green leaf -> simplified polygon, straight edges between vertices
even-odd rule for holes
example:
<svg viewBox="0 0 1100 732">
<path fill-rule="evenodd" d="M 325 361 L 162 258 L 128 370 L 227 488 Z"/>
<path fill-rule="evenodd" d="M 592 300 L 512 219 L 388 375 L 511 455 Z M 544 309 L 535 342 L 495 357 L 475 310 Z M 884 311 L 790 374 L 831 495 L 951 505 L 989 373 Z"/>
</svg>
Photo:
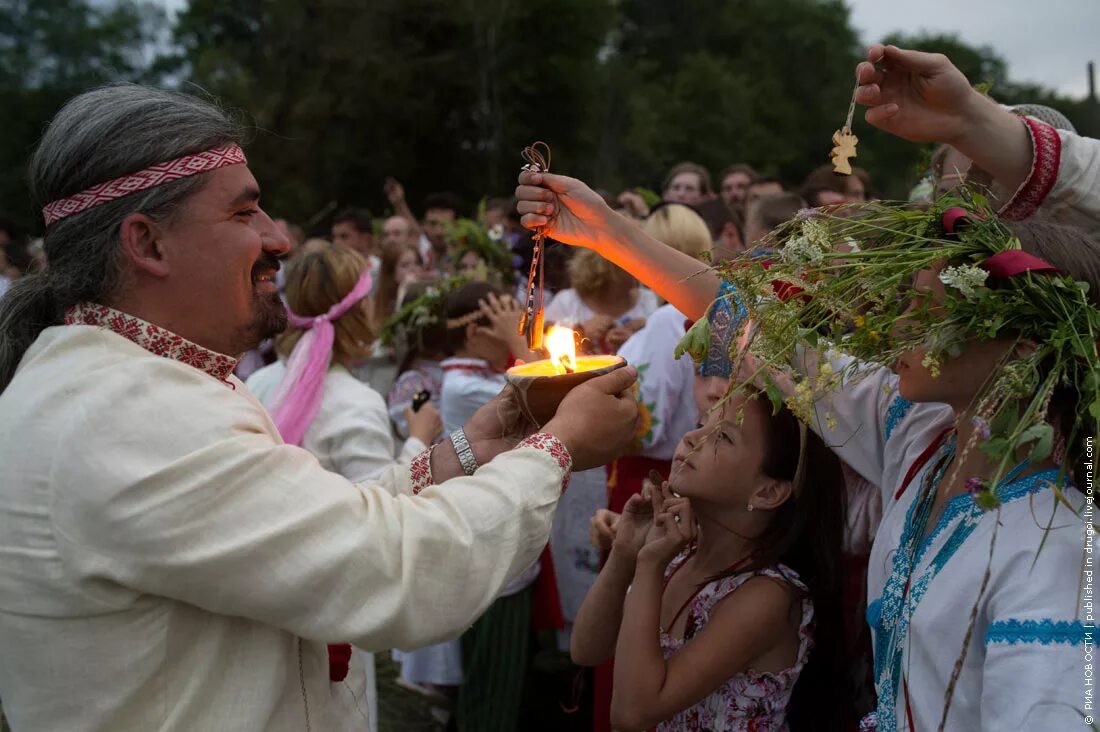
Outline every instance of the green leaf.
<svg viewBox="0 0 1100 732">
<path fill-rule="evenodd" d="M 1011 441 L 1007 438 L 993 438 L 980 444 L 979 448 L 995 459 L 1002 459 L 1012 448 Z"/>
<path fill-rule="evenodd" d="M 1018 406 L 1014 403 L 1010 402 L 1004 406 L 1000 412 L 995 417 L 990 426 L 992 436 L 1003 436 L 1011 434 L 1019 419 Z"/>
<path fill-rule="evenodd" d="M 705 317 L 696 321 L 675 347 L 673 354 L 675 359 L 680 359 L 685 353 L 689 354 L 696 363 L 700 363 L 706 358 L 711 342 L 711 329 L 709 319 Z"/>
<path fill-rule="evenodd" d="M 1091 416 L 1095 419 L 1100 420 L 1100 396 L 1090 404 L 1089 408 L 1089 412 Z"/>
<path fill-rule="evenodd" d="M 1027 458 L 1033 463 L 1037 463 L 1047 458 L 1051 454 L 1053 445 L 1053 427 L 1047 423 L 1041 423 L 1030 427 L 1021 434 L 1016 443 L 1017 447 L 1032 441 L 1036 441 Z"/>
<path fill-rule="evenodd" d="M 784 404 L 783 394 L 776 384 L 769 378 L 767 382 L 766 390 L 766 394 L 771 402 L 773 409 L 773 416 L 778 415 Z"/>
</svg>

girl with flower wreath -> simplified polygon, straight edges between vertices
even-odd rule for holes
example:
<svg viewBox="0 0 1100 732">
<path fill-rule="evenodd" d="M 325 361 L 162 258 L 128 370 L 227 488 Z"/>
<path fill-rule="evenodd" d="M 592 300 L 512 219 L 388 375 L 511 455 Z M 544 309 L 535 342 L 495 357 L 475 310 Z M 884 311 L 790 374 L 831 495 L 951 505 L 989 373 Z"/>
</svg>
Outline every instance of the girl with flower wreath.
<svg viewBox="0 0 1100 732">
<path fill-rule="evenodd" d="M 858 71 L 868 121 L 909 139 L 948 142 L 1017 194 L 995 213 L 979 194 L 943 199 L 926 212 L 875 203 L 793 222 L 773 239 L 786 253 L 769 264 L 735 263 L 721 273 L 727 281 L 711 307 L 720 279 L 647 237 L 634 226 L 604 211 L 601 200 L 576 180 L 548 174 L 522 173 L 516 195 L 525 226 L 543 227 L 558 241 L 592 247 L 642 280 L 686 313 L 736 324 L 748 310 L 759 326 L 741 339 L 738 378 L 789 404 L 847 462 L 882 490 L 884 515 L 873 546 L 868 584 L 879 709 L 865 728 L 884 730 L 1072 729 L 1082 722 L 1084 699 L 1076 683 L 1085 665 L 1086 616 L 1080 603 L 1090 556 L 1085 551 L 1093 507 L 1072 484 L 1082 485 L 1083 442 L 1100 416 L 1100 365 L 1095 344 L 1100 332 L 1100 248 L 1078 228 L 1001 223 L 1046 210 L 1066 222 L 1093 226 L 1100 218 L 1100 196 L 1081 189 L 1098 171 L 1087 162 L 1100 146 L 1006 111 L 971 89 L 964 76 L 943 57 L 876 45 Z M 711 340 L 704 325 L 689 337 L 688 347 L 704 356 Z"/>
</svg>

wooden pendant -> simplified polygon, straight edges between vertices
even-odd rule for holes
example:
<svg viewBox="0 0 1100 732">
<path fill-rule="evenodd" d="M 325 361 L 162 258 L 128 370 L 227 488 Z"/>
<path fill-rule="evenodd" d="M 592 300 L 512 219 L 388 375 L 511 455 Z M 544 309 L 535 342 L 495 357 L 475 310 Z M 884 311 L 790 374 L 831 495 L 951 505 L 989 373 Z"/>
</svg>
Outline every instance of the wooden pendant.
<svg viewBox="0 0 1100 732">
<path fill-rule="evenodd" d="M 852 170 L 850 159 L 857 156 L 856 148 L 859 138 L 847 128 L 842 128 L 833 133 L 832 138 L 834 145 L 830 153 L 831 160 L 835 174 L 852 175 Z"/>
</svg>

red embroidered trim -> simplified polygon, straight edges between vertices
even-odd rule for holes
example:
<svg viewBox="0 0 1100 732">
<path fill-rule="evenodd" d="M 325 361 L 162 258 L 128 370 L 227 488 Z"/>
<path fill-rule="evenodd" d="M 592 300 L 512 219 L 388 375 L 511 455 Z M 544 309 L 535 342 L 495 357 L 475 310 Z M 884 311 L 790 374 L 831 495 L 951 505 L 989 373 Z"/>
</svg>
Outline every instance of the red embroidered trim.
<svg viewBox="0 0 1100 732">
<path fill-rule="evenodd" d="M 539 432 L 530 436 L 518 444 L 517 448 L 531 447 L 549 453 L 557 462 L 563 472 L 562 485 L 563 492 L 567 487 L 572 474 L 572 459 L 565 445 L 553 435 Z"/>
<path fill-rule="evenodd" d="M 182 178 L 230 165 L 246 164 L 244 153 L 238 145 L 233 145 L 201 152 L 154 165 L 146 169 L 99 184 L 71 196 L 48 203 L 42 211 L 47 227 L 58 220 L 81 212 L 87 209 L 137 192 Z"/>
<path fill-rule="evenodd" d="M 1022 220 L 1034 215 L 1054 187 L 1060 166 L 1061 140 L 1056 129 L 1031 117 L 1022 117 L 1023 122 L 1027 128 L 1032 141 L 1033 155 L 1033 165 L 1028 177 L 1015 193 L 1010 201 L 1001 208 L 999 215 L 1002 219 L 1015 221 Z"/>
<path fill-rule="evenodd" d="M 160 327 L 106 306 L 84 302 L 69 308 L 65 316 L 65 325 L 87 325 L 109 330 L 129 340 L 156 355 L 180 362 L 205 372 L 221 381 L 226 381 L 236 367 L 238 360 L 204 348 Z"/>
<path fill-rule="evenodd" d="M 416 495 L 433 484 L 430 459 L 435 446 L 434 445 L 413 458 L 410 464 L 410 476 L 412 483 L 412 494 Z"/>
</svg>

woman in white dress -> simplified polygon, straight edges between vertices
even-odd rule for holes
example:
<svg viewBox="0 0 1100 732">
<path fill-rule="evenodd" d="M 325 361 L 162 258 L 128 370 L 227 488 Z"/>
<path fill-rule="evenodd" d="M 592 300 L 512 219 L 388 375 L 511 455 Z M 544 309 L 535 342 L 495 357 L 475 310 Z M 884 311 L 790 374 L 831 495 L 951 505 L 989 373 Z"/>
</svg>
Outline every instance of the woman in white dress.
<svg viewBox="0 0 1100 732">
<path fill-rule="evenodd" d="M 644 326 L 646 321 L 658 308 L 657 298 L 651 290 L 640 286 L 637 280 L 593 251 L 582 250 L 575 253 L 569 264 L 571 287 L 558 293 L 545 310 L 546 325 L 559 325 L 575 329 L 583 339 L 582 348 L 591 353 L 615 353 L 623 343 Z M 563 496 L 556 513 L 550 543 L 566 629 L 559 639 L 559 646 L 563 651 L 569 648 L 569 629 L 599 571 L 599 554 L 589 541 L 588 530 L 591 517 L 599 509 L 608 507 L 607 471 L 603 468 L 574 473 L 569 490 Z"/>
<path fill-rule="evenodd" d="M 357 482 L 375 478 L 396 462 L 407 462 L 428 447 L 441 431 L 442 423 L 436 408 L 428 403 L 417 412 L 406 411 L 409 437 L 397 456 L 386 406 L 382 396 L 350 374 L 346 365 L 370 352 L 373 337 L 366 298 L 372 286 L 367 261 L 355 251 L 339 245 L 324 244 L 302 254 L 290 264 L 287 276 L 286 297 L 292 327 L 276 340 L 280 360 L 254 373 L 246 383 L 271 413 L 286 442 L 299 445 L 313 453 L 324 468 Z M 377 704 L 373 655 L 359 650 L 357 656 L 365 668 L 368 717 L 373 730 L 377 728 Z M 348 645 L 330 643 L 330 679 L 335 683 L 345 679 L 351 654 Z"/>
</svg>

